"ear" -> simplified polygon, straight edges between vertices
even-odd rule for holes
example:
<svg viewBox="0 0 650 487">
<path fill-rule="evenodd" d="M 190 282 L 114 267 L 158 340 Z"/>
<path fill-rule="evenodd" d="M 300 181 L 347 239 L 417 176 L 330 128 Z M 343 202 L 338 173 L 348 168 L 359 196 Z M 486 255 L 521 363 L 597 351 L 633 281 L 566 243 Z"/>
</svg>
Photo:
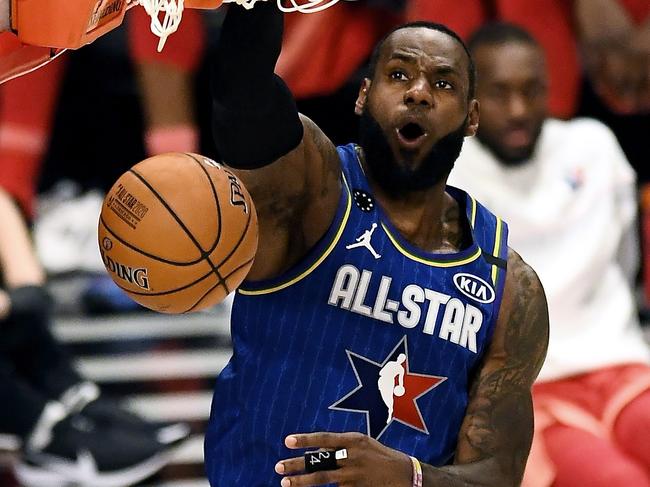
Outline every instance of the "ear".
<svg viewBox="0 0 650 487">
<path fill-rule="evenodd" d="M 355 104 L 355 114 L 360 116 L 364 112 L 371 84 L 371 80 L 367 78 L 364 78 L 359 91 L 358 97 Z"/>
<path fill-rule="evenodd" d="M 480 105 L 477 99 L 472 99 L 469 104 L 468 123 L 465 132 L 465 136 L 475 136 L 477 132 L 479 124 Z"/>
</svg>

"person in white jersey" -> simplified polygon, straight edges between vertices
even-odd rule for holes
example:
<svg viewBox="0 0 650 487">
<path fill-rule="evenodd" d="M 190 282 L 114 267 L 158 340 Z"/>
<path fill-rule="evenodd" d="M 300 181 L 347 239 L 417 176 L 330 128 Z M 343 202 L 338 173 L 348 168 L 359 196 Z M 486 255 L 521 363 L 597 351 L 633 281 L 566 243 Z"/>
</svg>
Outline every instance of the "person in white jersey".
<svg viewBox="0 0 650 487">
<path fill-rule="evenodd" d="M 650 486 L 650 350 L 644 341 L 621 253 L 629 236 L 635 234 L 635 175 L 611 131 L 594 119 L 556 120 L 546 117 L 547 74 L 541 48 L 529 34 L 512 24 L 487 24 L 474 35 L 468 45 L 476 61 L 481 120 L 477 138 L 468 139 L 448 182 L 467 191 L 510 223 L 511 245 L 537 270 L 548 296 L 550 319 L 550 342 L 546 361 L 534 389 L 536 433 L 523 485 L 530 486 L 578 487 Z"/>
</svg>

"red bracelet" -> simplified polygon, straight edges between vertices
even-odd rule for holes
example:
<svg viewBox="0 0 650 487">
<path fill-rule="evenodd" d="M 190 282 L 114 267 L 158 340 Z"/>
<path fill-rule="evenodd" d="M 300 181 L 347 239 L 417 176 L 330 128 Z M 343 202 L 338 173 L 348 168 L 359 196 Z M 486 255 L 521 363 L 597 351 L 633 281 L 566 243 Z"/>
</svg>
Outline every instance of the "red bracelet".
<svg viewBox="0 0 650 487">
<path fill-rule="evenodd" d="M 418 459 L 412 456 L 410 457 L 413 467 L 413 487 L 422 487 L 423 483 L 423 473 L 421 465 Z"/>
</svg>

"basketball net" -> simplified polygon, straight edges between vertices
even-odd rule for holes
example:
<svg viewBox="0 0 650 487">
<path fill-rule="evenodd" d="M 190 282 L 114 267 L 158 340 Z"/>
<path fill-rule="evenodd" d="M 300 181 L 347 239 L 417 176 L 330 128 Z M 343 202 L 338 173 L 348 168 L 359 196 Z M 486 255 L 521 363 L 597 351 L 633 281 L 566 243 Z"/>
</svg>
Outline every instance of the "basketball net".
<svg viewBox="0 0 650 487">
<path fill-rule="evenodd" d="M 132 0 L 134 4 L 137 3 L 143 6 L 151 18 L 151 22 L 150 26 L 153 33 L 160 38 L 157 51 L 161 52 L 168 36 L 176 32 L 180 24 L 184 7 L 184 0 Z M 284 6 L 283 0 L 277 0 L 278 8 L 285 13 L 295 12 L 306 13 L 314 13 L 319 12 L 328 8 L 339 2 L 339 0 L 306 0 L 306 3 L 299 3 L 295 0 L 286 0 L 291 6 Z M 223 3 L 235 3 L 249 9 L 253 8 L 257 1 L 269 1 L 267 0 L 223 0 Z"/>
</svg>

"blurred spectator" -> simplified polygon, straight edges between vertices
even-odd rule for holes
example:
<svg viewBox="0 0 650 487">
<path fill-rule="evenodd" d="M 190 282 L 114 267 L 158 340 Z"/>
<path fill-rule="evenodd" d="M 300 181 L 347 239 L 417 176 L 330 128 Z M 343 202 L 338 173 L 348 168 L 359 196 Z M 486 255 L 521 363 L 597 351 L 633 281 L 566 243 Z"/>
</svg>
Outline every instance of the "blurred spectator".
<svg viewBox="0 0 650 487">
<path fill-rule="evenodd" d="M 648 98 L 650 39 L 650 4 L 645 0 L 577 0 L 573 3 L 560 0 L 539 0 L 532 2 L 517 0 L 470 0 L 460 3 L 437 0 L 411 0 L 407 13 L 408 19 L 423 18 L 439 21 L 458 31 L 465 38 L 489 19 L 498 19 L 515 23 L 524 27 L 536 37 L 545 50 L 550 78 L 550 113 L 563 119 L 575 114 L 579 103 L 582 65 L 578 55 L 578 48 L 582 48 L 583 63 L 597 90 L 610 105 L 612 109 L 627 113 L 648 112 Z"/>
<path fill-rule="evenodd" d="M 83 378 L 74 368 L 70 358 L 50 332 L 50 300 L 44 286 L 45 276 L 34 254 L 27 228 L 15 203 L 5 191 L 0 189 L 0 265 L 4 283 L 0 291 L 0 433 L 15 435 L 22 445 L 21 460 L 16 469 L 17 476 L 25 485 L 43 487 L 51 485 L 91 485 L 130 486 L 160 469 L 171 459 L 172 447 L 189 435 L 189 428 L 184 424 L 150 423 L 118 407 L 115 403 L 100 396 L 97 386 Z"/>
<path fill-rule="evenodd" d="M 123 26 L 100 38 L 92 44 L 68 55 L 68 68 L 55 119 L 54 135 L 40 189 L 47 190 L 60 179 L 70 179 L 80 184 L 82 191 L 95 188 L 105 192 L 124 171 L 147 156 L 167 151 L 197 151 L 199 146 L 197 122 L 195 111 L 194 76 L 201 60 L 205 39 L 202 15 L 198 10 L 186 9 L 178 31 L 169 37 L 162 52 L 156 52 L 158 38 L 150 31 L 150 19 L 142 7 L 129 10 Z"/>
<path fill-rule="evenodd" d="M 0 85 L 0 185 L 18 201 L 23 211 L 29 218 L 33 218 L 35 195 L 41 164 L 46 152 L 50 138 L 53 115 L 58 98 L 61 79 L 65 64 L 64 60 L 60 58 L 33 72 Z"/>
<path fill-rule="evenodd" d="M 499 19 L 520 25 L 534 36 L 544 49 L 549 77 L 549 114 L 559 118 L 569 118 L 577 114 L 595 118 L 606 124 L 615 134 L 629 162 L 637 173 L 639 185 L 644 193 L 650 195 L 650 148 L 644 135 L 650 130 L 650 2 L 646 0 L 577 0 L 570 2 L 563 0 L 466 0 L 462 2 L 449 2 L 445 0 L 410 0 L 406 15 L 408 19 L 427 19 L 447 24 L 465 38 L 487 21 Z M 650 204 L 643 207 L 642 225 L 644 240 L 643 270 L 645 275 L 646 307 L 650 308 Z"/>
<path fill-rule="evenodd" d="M 42 487 L 53 485 L 132 485 L 163 467 L 171 458 L 172 448 L 190 434 L 187 425 L 148 422 L 120 408 L 117 403 L 100 395 L 96 385 L 80 376 L 63 348 L 50 332 L 51 301 L 45 288 L 45 274 L 34 252 L 25 221 L 35 216 L 35 195 L 42 162 L 53 132 L 52 124 L 67 61 L 63 58 L 27 75 L 1 85 L 0 92 L 0 229 L 0 353 L 0 433 L 14 435 L 22 446 L 21 457 L 16 473 L 24 484 Z M 111 122 L 120 117 L 109 110 L 102 111 L 103 94 L 94 83 L 93 98 L 84 116 L 63 118 L 75 137 L 69 147 L 73 151 L 86 145 L 83 135 L 90 120 L 101 119 L 100 137 L 104 140 L 111 134 Z M 129 164 L 117 158 L 98 168 L 113 167 L 112 171 L 99 171 L 89 163 L 93 156 L 90 150 L 68 174 L 65 167 L 53 172 L 82 178 L 89 173 L 109 174 L 97 185 L 104 189 L 128 166 L 143 157 L 137 154 Z M 120 89 L 119 73 L 99 69 L 93 73 Z M 165 95 L 181 104 L 187 98 L 185 92 L 176 95 L 172 87 Z M 175 146 L 177 150 L 194 150 L 197 144 L 193 140 Z M 110 55 L 97 66 L 115 66 Z M 126 149 L 112 142 L 102 148 Z M 56 246 L 56 239 L 49 239 L 44 245 Z M 137 56 L 143 50 L 134 44 L 133 51 Z M 93 232 L 96 228 L 96 213 L 92 219 Z M 142 138 L 143 130 L 137 130 L 134 135 Z M 144 42 L 137 37 L 133 43 Z M 131 139 L 125 138 L 125 147 Z"/>
<path fill-rule="evenodd" d="M 389 2 L 378 0 L 364 0 L 357 2 L 342 2 L 334 7 L 318 13 L 306 15 L 299 13 L 288 14 L 285 18 L 285 31 L 283 48 L 276 71 L 287 83 L 296 98 L 302 99 L 334 93 L 351 77 L 368 58 L 376 42 L 389 30 L 397 24 L 406 1 Z"/>
<path fill-rule="evenodd" d="M 131 9 L 127 16 L 125 26 L 99 39 L 92 45 L 64 57 L 34 72 L 0 85 L 0 183 L 20 204 L 29 219 L 36 217 L 36 232 L 39 255 L 48 272 L 54 274 L 71 271 L 99 273 L 99 277 L 91 282 L 81 301 L 88 311 L 129 311 L 140 309 L 118 289 L 104 273 L 95 242 L 97 215 L 104 193 L 124 171 L 147 155 L 171 151 L 199 151 L 199 131 L 194 110 L 194 76 L 201 58 L 205 35 L 201 14 L 196 10 L 186 9 L 179 30 L 170 37 L 162 53 L 156 51 L 157 37 L 150 32 L 150 19 L 142 7 Z M 35 215 L 35 196 L 41 175 L 41 190 L 53 190 L 39 215 Z M 74 185 L 55 186 L 58 182 L 72 180 Z"/>
<path fill-rule="evenodd" d="M 152 33 L 150 27 L 151 19 L 142 7 L 130 10 L 126 23 L 125 48 L 133 65 L 135 90 L 140 103 L 142 119 L 141 132 L 145 157 L 167 152 L 200 152 L 200 131 L 195 107 L 197 102 L 195 90 L 196 76 L 205 46 L 205 28 L 201 11 L 193 9 L 185 9 L 178 30 L 169 37 L 162 52 L 157 51 L 158 37 Z M 99 263 L 96 245 L 96 221 L 102 199 L 92 191 L 75 198 L 75 208 L 67 208 L 73 211 L 88 208 L 88 231 L 93 233 L 89 240 L 95 263 L 99 266 L 99 274 L 91 280 L 81 296 L 85 313 L 98 314 L 135 311 L 143 309 L 128 297 L 103 270 L 103 265 Z M 59 214 L 50 213 L 50 222 L 60 221 L 59 229 L 67 229 L 78 224 L 83 218 L 70 219 L 65 217 L 66 209 L 61 206 Z M 101 190 L 106 190 L 117 179 L 117 175 L 100 184 Z M 72 241 L 82 249 L 89 246 Z M 78 251 L 76 255 L 83 260 L 84 253 Z M 79 267 L 89 267 L 79 261 Z M 66 232 L 71 237 L 76 232 Z M 38 229 L 43 230 L 44 225 L 40 225 Z M 131 155 L 137 154 L 137 148 Z M 63 261 L 57 257 L 56 262 Z"/>
<path fill-rule="evenodd" d="M 547 118 L 547 76 L 542 47 L 526 32 L 510 24 L 493 24 L 481 28 L 469 42 L 478 70 L 478 98 L 482 106 L 478 140 L 468 139 L 448 182 L 466 190 L 509 223 L 512 247 L 536 269 L 547 293 L 550 317 L 550 341 L 546 362 L 533 391 L 536 432 L 524 482 L 525 487 L 539 486 L 572 487 L 650 486 L 650 350 L 643 339 L 629 282 L 634 278 L 637 255 L 635 217 L 637 207 L 634 174 L 610 129 L 592 119 L 560 121 Z"/>
<path fill-rule="evenodd" d="M 179 28 L 168 40 L 162 52 L 157 52 L 158 38 L 153 35 L 149 27 L 150 19 L 143 8 L 137 8 L 129 12 L 128 26 L 129 51 L 134 62 L 145 120 L 145 149 L 148 155 L 174 151 L 185 152 L 199 152 L 199 132 L 195 110 L 195 74 L 199 67 L 205 45 L 205 29 L 201 12 L 194 9 L 185 9 Z"/>
<path fill-rule="evenodd" d="M 583 83 L 582 96 L 579 113 L 601 120 L 613 130 L 622 146 L 628 159 L 636 171 L 641 184 L 650 183 L 650 148 L 645 137 L 650 128 L 650 3 L 646 0 L 578 0 L 575 4 L 577 30 L 584 58 L 583 62 L 587 75 Z M 644 267 L 650 265 L 650 256 L 644 258 Z"/>
<path fill-rule="evenodd" d="M 341 1 L 333 7 L 318 13 L 307 14 L 297 13 L 285 15 L 285 31 L 283 47 L 276 69 L 277 73 L 286 81 L 298 103 L 299 110 L 312 119 L 338 144 L 344 144 L 356 139 L 358 122 L 353 110 L 360 85 L 365 74 L 365 67 L 374 45 L 389 30 L 401 22 L 407 0 L 360 0 L 352 2 Z"/>
<path fill-rule="evenodd" d="M 574 8 L 578 35 L 583 52 L 585 68 L 593 87 L 610 109 L 616 113 L 625 114 L 650 112 L 650 3 L 646 0 L 576 0 Z"/>
<path fill-rule="evenodd" d="M 486 22 L 497 20 L 508 21 L 523 26 L 536 37 L 544 49 L 547 61 L 549 76 L 549 110 L 554 117 L 567 118 L 575 114 L 578 106 L 581 74 L 577 46 L 572 24 L 571 2 L 563 0 L 468 0 L 461 2 L 451 2 L 444 0 L 410 0 L 407 15 L 408 20 L 424 19 L 442 23 L 450 27 L 466 39 L 478 28 Z"/>
</svg>

